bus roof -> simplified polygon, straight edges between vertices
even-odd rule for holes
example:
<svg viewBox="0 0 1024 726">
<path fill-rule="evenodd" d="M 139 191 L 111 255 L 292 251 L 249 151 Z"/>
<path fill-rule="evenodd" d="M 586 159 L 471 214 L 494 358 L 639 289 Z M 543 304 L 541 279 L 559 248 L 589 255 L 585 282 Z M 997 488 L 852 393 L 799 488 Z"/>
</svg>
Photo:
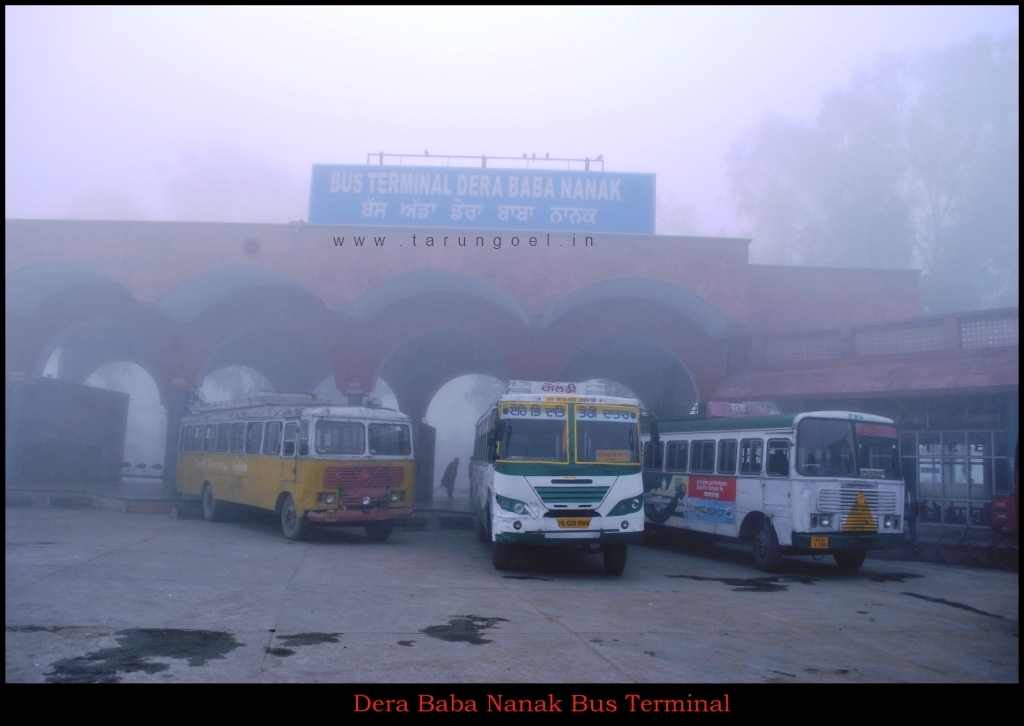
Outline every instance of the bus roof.
<svg viewBox="0 0 1024 726">
<path fill-rule="evenodd" d="M 888 424 L 894 424 L 892 419 L 870 414 L 847 411 L 813 411 L 796 414 L 707 419 L 697 418 L 669 419 L 658 421 L 659 434 L 676 433 L 774 429 L 794 429 L 804 418 L 825 418 Z M 650 434 L 649 420 L 641 421 L 641 434 Z"/>
<path fill-rule="evenodd" d="M 288 403 L 246 402 L 242 401 L 231 404 L 220 404 L 198 407 L 189 412 L 183 419 L 191 423 L 198 421 L 220 422 L 235 420 L 251 420 L 273 418 L 295 418 L 306 416 L 333 418 L 344 418 L 398 422 L 410 422 L 408 416 L 394 409 L 379 407 L 351 406 L 334 405 L 328 402 L 320 401 L 303 404 Z"/>
</svg>

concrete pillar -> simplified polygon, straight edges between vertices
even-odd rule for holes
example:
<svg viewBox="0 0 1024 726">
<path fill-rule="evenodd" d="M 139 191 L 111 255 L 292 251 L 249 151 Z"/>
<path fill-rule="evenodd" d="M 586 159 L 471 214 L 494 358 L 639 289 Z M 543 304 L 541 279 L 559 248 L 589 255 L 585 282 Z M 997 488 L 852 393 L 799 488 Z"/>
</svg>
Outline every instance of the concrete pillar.
<svg viewBox="0 0 1024 726">
<path fill-rule="evenodd" d="M 168 387 L 163 390 L 162 400 L 166 413 L 166 435 L 165 454 L 163 474 L 163 492 L 165 496 L 170 497 L 176 496 L 176 468 L 179 444 L 179 433 L 182 419 L 187 411 L 187 407 L 190 397 L 190 391 L 184 388 Z"/>
</svg>

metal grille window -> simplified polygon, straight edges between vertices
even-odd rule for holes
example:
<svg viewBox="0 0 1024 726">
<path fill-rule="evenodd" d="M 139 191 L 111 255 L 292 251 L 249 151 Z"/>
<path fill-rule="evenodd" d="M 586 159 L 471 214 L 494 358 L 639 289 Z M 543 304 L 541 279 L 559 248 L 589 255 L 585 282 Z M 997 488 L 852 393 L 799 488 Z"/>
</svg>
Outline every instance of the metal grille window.
<svg viewBox="0 0 1024 726">
<path fill-rule="evenodd" d="M 875 330 L 865 330 L 855 334 L 855 348 L 858 355 L 880 355 L 924 352 L 942 349 L 945 345 L 942 322 L 918 327 Z"/>
<path fill-rule="evenodd" d="M 987 527 L 991 525 L 991 500 L 994 495 L 1009 493 L 1012 484 L 1010 478 L 1013 462 L 1009 455 L 1006 431 L 904 431 L 901 436 L 901 449 L 907 486 L 917 493 L 920 522 Z"/>
<path fill-rule="evenodd" d="M 1014 346 L 1019 345 L 1019 318 L 965 320 L 961 321 L 961 345 L 966 350 L 997 347 Z"/>
</svg>

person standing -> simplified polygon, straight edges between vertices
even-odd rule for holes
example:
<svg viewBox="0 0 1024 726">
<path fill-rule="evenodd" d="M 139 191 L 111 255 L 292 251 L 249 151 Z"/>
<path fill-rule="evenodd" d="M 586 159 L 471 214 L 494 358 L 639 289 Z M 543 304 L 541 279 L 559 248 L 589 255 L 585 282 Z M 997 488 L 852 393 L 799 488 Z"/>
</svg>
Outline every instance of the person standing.
<svg viewBox="0 0 1024 726">
<path fill-rule="evenodd" d="M 448 464 L 444 472 L 441 483 L 442 487 L 447 490 L 447 497 L 450 502 L 453 498 L 454 487 L 459 463 L 459 457 L 456 457 Z"/>
</svg>

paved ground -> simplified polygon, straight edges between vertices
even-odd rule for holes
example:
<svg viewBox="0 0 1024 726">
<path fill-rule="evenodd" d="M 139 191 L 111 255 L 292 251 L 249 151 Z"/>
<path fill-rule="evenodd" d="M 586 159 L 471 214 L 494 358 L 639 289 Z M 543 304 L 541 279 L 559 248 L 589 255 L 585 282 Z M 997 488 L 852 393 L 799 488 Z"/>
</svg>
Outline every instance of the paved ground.
<svg viewBox="0 0 1024 726">
<path fill-rule="evenodd" d="M 1018 681 L 1018 578 L 1017 573 L 870 559 L 859 575 L 840 575 L 829 560 L 793 559 L 779 577 L 767 576 L 750 567 L 745 554 L 720 548 L 634 547 L 623 578 L 604 576 L 597 556 L 580 553 L 548 554 L 504 575 L 492 569 L 489 550 L 469 530 L 397 531 L 388 543 L 372 545 L 355 532 L 323 534 L 310 543 L 291 543 L 278 536 L 274 519 L 255 515 L 217 524 L 152 515 L 46 508 L 6 509 L 5 679 L 18 682 L 79 681 L 603 682 Z"/>
</svg>

